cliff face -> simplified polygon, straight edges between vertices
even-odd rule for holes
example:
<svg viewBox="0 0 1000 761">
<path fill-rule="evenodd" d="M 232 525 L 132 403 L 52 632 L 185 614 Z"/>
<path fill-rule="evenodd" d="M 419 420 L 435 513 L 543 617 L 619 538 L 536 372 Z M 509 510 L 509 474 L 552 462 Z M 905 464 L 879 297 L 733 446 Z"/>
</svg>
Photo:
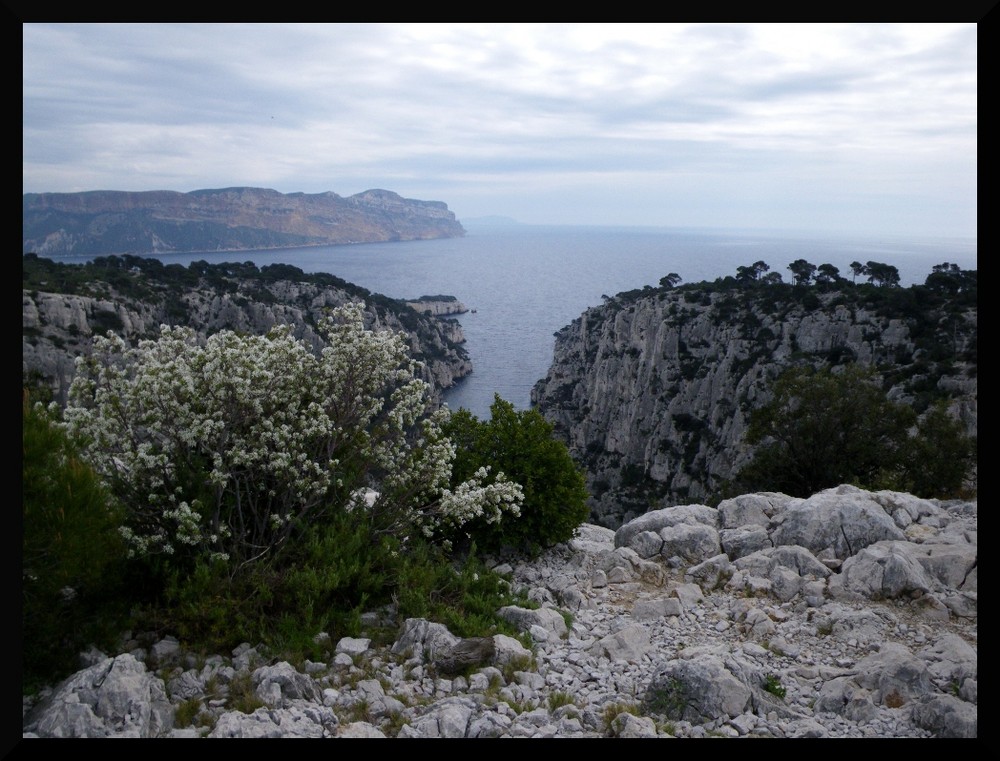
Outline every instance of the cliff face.
<svg viewBox="0 0 1000 761">
<path fill-rule="evenodd" d="M 694 288 L 679 289 L 655 289 L 621 294 L 591 309 L 556 334 L 553 362 L 547 376 L 533 387 L 532 402 L 555 427 L 587 472 L 594 521 L 613 527 L 652 508 L 701 500 L 710 496 L 752 458 L 752 451 L 743 441 L 751 410 L 765 402 L 769 381 L 791 364 L 829 365 L 852 361 L 876 366 L 891 387 L 890 398 L 914 403 L 918 410 L 934 398 L 946 397 L 971 434 L 977 433 L 977 311 L 973 297 L 971 307 L 930 298 L 926 304 L 897 288 L 895 301 L 887 298 L 889 289 L 859 288 L 853 295 L 784 286 L 753 290 Z"/>
<path fill-rule="evenodd" d="M 186 272 L 191 282 L 185 285 L 127 269 L 113 271 L 113 276 L 60 288 L 59 275 L 36 274 L 31 285 L 44 281 L 54 288 L 24 288 L 22 296 L 23 346 L 23 378 L 51 386 L 56 400 L 63 404 L 75 370 L 75 357 L 89 352 L 93 336 L 111 330 L 132 342 L 158 336 L 160 324 L 187 325 L 206 336 L 224 328 L 259 335 L 277 324 L 293 324 L 295 336 L 318 348 L 324 344 L 315 327 L 325 310 L 359 298 L 366 302 L 366 327 L 407 333 L 412 356 L 423 363 L 421 377 L 431 385 L 436 396 L 473 370 L 464 347 L 465 335 L 457 322 L 429 317 L 403 304 L 329 276 L 296 274 L 296 268 L 284 267 L 287 278 L 262 278 L 252 265 L 208 265 L 203 273 Z M 224 274 L 228 266 L 232 274 Z"/>
<path fill-rule="evenodd" d="M 131 192 L 118 191 L 30 194 L 23 195 L 23 253 L 33 252 L 42 255 L 88 255 L 196 251 L 239 250 L 460 237 L 466 232 L 443 202 L 406 199 L 388 190 L 370 190 L 345 198 L 331 192 L 318 194 L 286 193 L 257 188 L 232 188 L 182 193 L 167 191 Z"/>
</svg>

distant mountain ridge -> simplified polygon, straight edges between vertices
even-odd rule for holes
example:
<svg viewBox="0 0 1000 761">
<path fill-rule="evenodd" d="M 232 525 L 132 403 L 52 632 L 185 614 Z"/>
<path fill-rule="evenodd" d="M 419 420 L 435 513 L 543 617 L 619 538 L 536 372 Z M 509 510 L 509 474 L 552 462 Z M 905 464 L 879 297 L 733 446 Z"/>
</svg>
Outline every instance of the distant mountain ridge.
<svg viewBox="0 0 1000 761">
<path fill-rule="evenodd" d="M 332 192 L 315 194 L 297 193 L 284 194 L 270 189 L 246 187 L 198 190 L 186 193 L 162 190 L 137 192 L 100 190 L 75 193 L 29 193 L 23 195 L 23 253 L 90 256 L 107 254 L 245 250 L 462 237 L 466 232 L 444 202 L 407 199 L 389 190 L 374 189 L 344 198 Z"/>
</svg>

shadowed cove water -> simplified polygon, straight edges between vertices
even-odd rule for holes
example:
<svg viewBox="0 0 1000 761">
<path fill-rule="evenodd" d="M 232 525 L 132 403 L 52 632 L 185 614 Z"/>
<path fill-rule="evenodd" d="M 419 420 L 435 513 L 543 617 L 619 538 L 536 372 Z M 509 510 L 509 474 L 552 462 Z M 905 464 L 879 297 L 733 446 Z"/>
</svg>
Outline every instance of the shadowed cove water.
<svg viewBox="0 0 1000 761">
<path fill-rule="evenodd" d="M 465 238 L 260 251 L 155 254 L 164 263 L 253 261 L 257 266 L 279 263 L 291 264 L 307 272 L 325 272 L 392 298 L 413 299 L 423 295 L 452 294 L 473 311 L 458 317 L 467 338 L 466 347 L 475 371 L 447 392 L 444 399 L 453 410 L 463 406 L 481 418 L 487 418 L 495 392 L 521 410 L 529 407 L 531 387 L 546 374 L 552 359 L 554 333 L 607 296 L 657 283 L 671 271 L 688 283 L 735 275 L 738 267 L 764 261 L 788 283 L 793 280 L 787 264 L 802 258 L 815 265 L 829 263 L 839 268 L 841 276 L 851 278 L 850 262 L 878 261 L 897 267 L 903 287 L 923 282 L 934 265 L 949 261 L 965 269 L 977 269 L 977 241 L 964 239 L 839 238 L 790 233 L 654 228 L 556 227 L 525 225 L 479 226 L 470 224 Z"/>
</svg>

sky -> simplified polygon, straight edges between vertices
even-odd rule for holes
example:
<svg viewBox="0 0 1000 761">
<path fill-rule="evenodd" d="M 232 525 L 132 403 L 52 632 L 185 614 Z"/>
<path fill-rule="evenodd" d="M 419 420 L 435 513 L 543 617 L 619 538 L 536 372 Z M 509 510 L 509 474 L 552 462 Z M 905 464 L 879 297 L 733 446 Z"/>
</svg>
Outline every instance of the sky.
<svg viewBox="0 0 1000 761">
<path fill-rule="evenodd" d="M 379 187 L 413 199 L 444 201 L 459 220 L 498 215 L 524 223 L 753 229 L 938 237 L 977 238 L 977 23 L 615 24 L 270 24 L 115 24 L 23 23 L 23 192 L 189 190 L 249 186 L 288 192 L 353 194 Z"/>
</svg>

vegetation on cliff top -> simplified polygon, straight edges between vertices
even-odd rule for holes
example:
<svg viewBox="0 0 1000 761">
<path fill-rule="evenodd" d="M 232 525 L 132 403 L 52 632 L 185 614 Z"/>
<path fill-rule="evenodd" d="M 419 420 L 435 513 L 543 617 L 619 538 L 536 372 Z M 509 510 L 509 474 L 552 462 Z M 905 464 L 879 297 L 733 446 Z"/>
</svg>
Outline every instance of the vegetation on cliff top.
<svg viewBox="0 0 1000 761">
<path fill-rule="evenodd" d="M 184 296 L 195 290 L 226 295 L 239 305 L 255 301 L 270 305 L 278 300 L 272 291 L 275 284 L 284 281 L 337 290 L 356 300 L 365 302 L 376 314 L 393 316 L 403 328 L 419 336 L 427 336 L 427 318 L 406 304 L 405 300 L 390 298 L 327 273 L 307 273 L 293 265 L 278 263 L 258 267 L 254 262 L 228 262 L 213 264 L 203 260 L 191 262 L 188 266 L 164 263 L 157 258 L 128 255 L 99 256 L 89 262 L 78 264 L 58 262 L 29 253 L 22 256 L 22 288 L 30 292 L 47 292 L 72 294 L 102 299 L 131 301 L 161 307 L 165 324 L 198 327 Z M 421 341 L 422 353 L 415 354 L 415 360 L 441 359 L 442 350 L 434 348 L 433 341 Z M 463 360 L 469 358 L 465 347 L 444 337 L 444 344 L 452 355 Z M 108 329 L 120 330 L 121 324 L 93 325 L 98 332 Z M 107 319 L 116 319 L 116 315 L 104 313 Z M 305 318 L 308 323 L 312 318 L 306 309 Z"/>
<path fill-rule="evenodd" d="M 177 264 L 165 264 L 157 258 L 128 255 L 99 256 L 88 262 L 79 264 L 58 262 L 30 253 L 22 255 L 22 286 L 24 290 L 45 291 L 106 298 L 112 291 L 124 297 L 156 304 L 190 289 L 199 288 L 234 294 L 239 280 L 252 280 L 264 284 L 285 280 L 339 289 L 350 295 L 396 311 L 410 312 L 402 301 L 375 294 L 364 288 L 327 273 L 307 273 L 293 265 L 278 263 L 258 267 L 254 262 L 231 262 L 212 264 L 203 260 L 192 261 L 188 266 Z"/>
<path fill-rule="evenodd" d="M 856 262 L 852 266 L 854 277 L 849 279 L 840 275 L 838 267 L 828 264 L 814 265 L 801 259 L 787 265 L 793 273 L 793 283 L 784 283 L 780 273 L 772 270 L 766 262 L 758 261 L 751 265 L 737 267 L 737 275 L 717 278 L 713 281 L 683 283 L 680 275 L 671 273 L 660 280 L 659 287 L 649 286 L 622 292 L 612 297 L 605 296 L 605 302 L 613 308 L 620 308 L 641 299 L 673 291 L 682 292 L 688 302 L 701 302 L 711 293 L 728 293 L 746 305 L 754 303 L 769 304 L 796 303 L 814 307 L 819 305 L 817 293 L 836 293 L 842 297 L 838 304 L 862 307 L 915 317 L 926 307 L 946 306 L 954 310 L 977 305 L 977 270 L 961 270 L 958 265 L 947 262 L 934 266 L 922 285 L 900 287 L 898 269 L 888 264 L 871 261 L 864 265 Z M 867 277 L 867 282 L 857 282 L 858 276 Z"/>
<path fill-rule="evenodd" d="M 784 370 L 838 374 L 860 363 L 876 371 L 878 392 L 915 415 L 907 445 L 910 466 L 884 461 L 878 482 L 927 496 L 966 496 L 975 489 L 976 465 L 967 455 L 975 400 L 967 396 L 978 370 L 977 273 L 947 262 L 934 266 L 923 284 L 901 287 L 896 267 L 879 262 L 853 263 L 849 277 L 842 277 L 836 266 L 797 259 L 788 265 L 793 281 L 788 283 L 763 260 L 737 268 L 736 275 L 687 284 L 673 271 L 653 286 L 618 293 L 555 335 L 566 345 L 565 362 L 538 389 L 542 411 L 572 429 L 572 441 L 586 441 L 573 453 L 588 469 L 595 513 L 614 527 L 616 518 L 694 499 L 712 504 L 728 494 L 763 488 L 807 493 L 816 483 L 771 470 L 772 479 L 762 479 L 762 462 L 734 485 L 739 468 L 754 451 L 771 443 L 763 435 L 751 442 L 738 436 L 756 410 L 773 398 L 777 378 Z M 627 410 L 630 400 L 614 398 L 615 377 L 632 389 L 639 377 L 647 379 L 641 391 L 645 414 L 629 420 L 625 432 L 616 416 L 617 449 L 604 446 L 612 410 Z M 595 378 L 586 374 L 599 363 L 610 379 L 598 398 L 591 395 Z M 952 443 L 935 453 L 927 444 L 933 427 Z M 838 468 L 843 483 L 870 478 L 848 468 Z M 923 469 L 913 463 L 920 448 L 927 463 Z M 645 346 L 635 343 L 636 330 L 645 330 Z M 738 415 L 735 437 L 724 426 Z M 949 472 L 952 466 L 966 470 L 964 480 Z M 704 399 L 693 400 L 698 393 L 712 394 L 707 410 Z M 653 455 L 642 444 L 655 438 Z M 649 330 L 655 330 L 659 342 L 651 346 Z M 577 383 L 578 368 L 590 385 Z M 726 342 L 712 340 L 713 329 Z M 948 416 L 963 416 L 962 425 Z M 649 475 L 654 459 L 657 475 Z"/>
</svg>

